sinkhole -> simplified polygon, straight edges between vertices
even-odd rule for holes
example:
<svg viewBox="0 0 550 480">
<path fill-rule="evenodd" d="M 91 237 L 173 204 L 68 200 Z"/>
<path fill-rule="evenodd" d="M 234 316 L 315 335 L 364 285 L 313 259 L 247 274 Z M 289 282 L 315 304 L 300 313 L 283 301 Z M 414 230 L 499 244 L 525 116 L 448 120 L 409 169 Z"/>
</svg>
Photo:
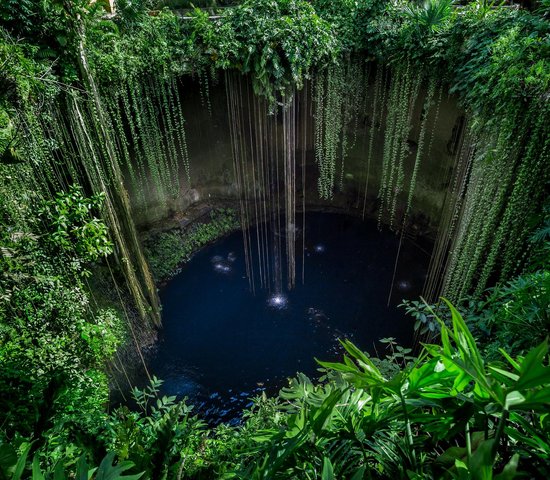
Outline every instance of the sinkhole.
<svg viewBox="0 0 550 480">
<path fill-rule="evenodd" d="M 147 360 L 150 373 L 164 380 L 161 393 L 187 399 L 211 423 L 238 422 L 242 410 L 251 406 L 251 399 L 261 393 L 275 394 L 299 371 L 313 378 L 319 376 L 315 359 L 334 360 L 341 358 L 343 350 L 338 340 L 347 338 L 371 354 L 382 354 L 385 347 L 377 340 L 394 336 L 401 345 L 412 345 L 413 323 L 397 305 L 405 298 L 417 298 L 421 293 L 429 260 L 429 242 L 424 239 L 405 239 L 402 244 L 389 306 L 387 304 L 400 237 L 388 231 L 379 231 L 375 222 L 341 214 L 311 212 L 306 215 L 306 228 L 296 233 L 296 286 L 292 290 L 270 291 L 257 288 L 252 294 L 246 272 L 242 232 L 236 232 L 196 253 L 179 274 L 160 289 L 163 326 L 157 343 Z M 305 280 L 302 285 L 302 259 Z"/>
</svg>

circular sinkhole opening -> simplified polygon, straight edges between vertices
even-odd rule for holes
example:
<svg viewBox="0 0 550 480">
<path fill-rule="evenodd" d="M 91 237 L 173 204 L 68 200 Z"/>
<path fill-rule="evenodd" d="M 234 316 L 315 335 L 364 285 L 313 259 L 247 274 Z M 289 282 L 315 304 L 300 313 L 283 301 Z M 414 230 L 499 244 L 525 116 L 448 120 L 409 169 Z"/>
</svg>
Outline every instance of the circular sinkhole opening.
<svg viewBox="0 0 550 480">
<path fill-rule="evenodd" d="M 251 406 L 251 399 L 264 391 L 274 395 L 299 371 L 313 378 L 319 375 L 314 358 L 331 361 L 341 358 L 343 349 L 338 339 L 350 339 L 360 348 L 375 355 L 384 353 L 384 346 L 378 342 L 383 337 L 393 337 L 402 345 L 412 345 L 413 323 L 397 305 L 405 298 L 418 298 L 424 283 L 429 257 L 429 244 L 422 241 L 406 239 L 401 248 L 389 307 L 387 303 L 392 281 L 399 238 L 391 232 L 378 230 L 375 222 L 340 214 L 307 213 L 304 243 L 301 231 L 296 240 L 296 286 L 292 290 L 268 291 L 256 286 L 252 294 L 246 271 L 242 232 L 237 232 L 198 252 L 160 291 L 163 327 L 159 334 L 159 342 L 147 361 L 151 373 L 164 380 L 161 393 L 186 398 L 210 423 L 237 422 L 243 409 Z M 302 255 L 304 259 L 304 281 L 302 285 Z"/>
</svg>

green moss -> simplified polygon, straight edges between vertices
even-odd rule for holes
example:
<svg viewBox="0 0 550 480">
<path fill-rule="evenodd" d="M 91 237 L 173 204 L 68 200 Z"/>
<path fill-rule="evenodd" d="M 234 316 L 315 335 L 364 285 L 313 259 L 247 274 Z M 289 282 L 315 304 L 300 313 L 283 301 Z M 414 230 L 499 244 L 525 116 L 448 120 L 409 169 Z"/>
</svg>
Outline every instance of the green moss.
<svg viewBox="0 0 550 480">
<path fill-rule="evenodd" d="M 231 209 L 216 209 L 211 212 L 209 218 L 206 222 L 193 224 L 189 229 L 182 233 L 180 229 L 176 229 L 158 234 L 147 241 L 145 247 L 145 252 L 154 277 L 156 281 L 162 281 L 174 275 L 181 264 L 189 260 L 192 254 L 207 244 L 222 237 L 228 233 L 237 230 L 240 226 L 236 212 Z"/>
</svg>

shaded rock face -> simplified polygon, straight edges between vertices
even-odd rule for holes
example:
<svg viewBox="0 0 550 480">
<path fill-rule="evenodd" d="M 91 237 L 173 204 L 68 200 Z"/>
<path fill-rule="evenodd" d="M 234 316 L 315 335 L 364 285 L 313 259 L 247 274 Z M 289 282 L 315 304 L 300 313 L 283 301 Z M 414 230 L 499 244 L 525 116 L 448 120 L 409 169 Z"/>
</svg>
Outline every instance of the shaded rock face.
<svg viewBox="0 0 550 480">
<path fill-rule="evenodd" d="M 189 78 L 182 82 L 180 91 L 185 117 L 185 131 L 189 154 L 191 185 L 181 167 L 180 172 L 180 190 L 177 196 L 162 196 L 153 189 L 146 189 L 144 197 L 134 195 L 129 185 L 135 221 L 141 228 L 172 216 L 178 216 L 194 204 L 234 202 L 238 199 L 238 188 L 234 175 L 232 152 L 225 86 L 220 78 L 219 85 L 210 85 L 210 111 L 201 102 L 200 86 Z M 362 213 L 365 206 L 366 215 L 376 217 L 378 206 L 377 197 L 379 189 L 384 145 L 384 127 L 375 131 L 368 183 L 366 173 L 366 161 L 372 121 L 359 121 L 354 144 L 346 156 L 341 191 L 337 188 L 331 201 L 319 199 L 317 182 L 319 168 L 315 160 L 315 152 L 313 132 L 309 137 L 305 158 L 306 187 L 305 192 L 305 204 L 312 208 L 334 207 Z M 427 134 L 430 144 L 429 153 L 422 161 L 418 174 L 411 214 L 423 214 L 431 225 L 438 223 L 441 207 L 447 187 L 446 181 L 452 168 L 460 136 L 464 130 L 464 118 L 454 98 L 442 94 L 437 122 L 429 127 Z M 407 141 L 408 151 L 405 163 L 405 175 L 410 176 L 414 163 L 422 116 L 420 101 L 412 117 L 411 127 Z M 303 195 L 301 184 L 297 187 L 297 203 L 302 205 Z M 368 184 L 368 196 L 364 198 L 365 184 Z M 309 128 L 313 131 L 313 119 L 309 119 Z M 419 99 L 426 93 L 420 92 Z M 302 159 L 300 150 L 297 158 Z"/>
</svg>

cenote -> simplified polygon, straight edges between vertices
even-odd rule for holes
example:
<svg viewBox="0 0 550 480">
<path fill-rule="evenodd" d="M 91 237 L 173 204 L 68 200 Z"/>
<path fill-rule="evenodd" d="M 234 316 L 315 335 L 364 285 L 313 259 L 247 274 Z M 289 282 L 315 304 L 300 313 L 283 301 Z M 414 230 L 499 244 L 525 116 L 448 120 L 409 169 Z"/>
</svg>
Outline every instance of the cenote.
<svg viewBox="0 0 550 480">
<path fill-rule="evenodd" d="M 550 123 L 549 0 L 329 0 L 0 0 L 0 480 L 227 480 L 550 479 Z"/>
<path fill-rule="evenodd" d="M 238 421 L 243 409 L 252 405 L 251 399 L 265 390 L 271 395 L 287 384 L 287 378 L 301 372 L 313 378 L 318 376 L 315 358 L 334 361 L 342 355 L 341 339 L 348 338 L 372 354 L 384 354 L 384 345 L 377 341 L 384 337 L 393 337 L 402 345 L 410 345 L 412 340 L 412 322 L 397 306 L 403 298 L 417 298 L 423 287 L 429 256 L 426 251 L 427 242 L 403 241 L 389 307 L 387 301 L 391 285 L 399 237 L 386 230 L 378 230 L 375 222 L 342 214 L 313 212 L 306 215 L 304 283 L 299 278 L 294 289 L 277 294 L 263 290 L 252 293 L 246 273 L 242 232 L 236 232 L 197 253 L 160 291 L 163 326 L 149 364 L 150 373 L 164 380 L 163 394 L 184 397 L 212 422 Z M 303 256 L 298 251 L 297 270 L 301 273 Z M 301 245 L 303 232 L 299 231 L 298 240 Z"/>
</svg>

